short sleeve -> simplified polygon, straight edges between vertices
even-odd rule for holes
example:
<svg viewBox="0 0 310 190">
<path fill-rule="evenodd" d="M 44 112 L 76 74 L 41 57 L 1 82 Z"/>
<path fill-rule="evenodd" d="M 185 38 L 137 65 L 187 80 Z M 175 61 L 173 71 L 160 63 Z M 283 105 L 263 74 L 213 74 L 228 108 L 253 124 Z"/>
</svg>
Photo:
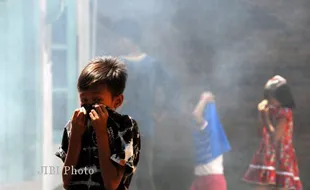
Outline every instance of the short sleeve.
<svg viewBox="0 0 310 190">
<path fill-rule="evenodd" d="M 62 141 L 60 146 L 58 150 L 55 154 L 58 158 L 59 157 L 64 163 L 67 154 L 69 143 L 69 139 L 71 127 L 71 121 L 69 121 L 66 125 L 63 132 Z"/>
<path fill-rule="evenodd" d="M 204 120 L 202 124 L 200 124 L 200 130 L 202 131 L 206 129 L 208 125 L 208 121 Z"/>
<path fill-rule="evenodd" d="M 128 176 L 134 173 L 139 161 L 140 149 L 141 148 L 140 141 L 140 135 L 138 127 L 136 121 L 128 116 L 128 119 L 125 120 L 123 124 L 122 131 L 119 132 L 119 137 L 121 140 L 121 149 L 111 155 L 110 159 L 119 165 L 124 166 L 125 166 L 125 172 L 124 176 Z"/>
</svg>

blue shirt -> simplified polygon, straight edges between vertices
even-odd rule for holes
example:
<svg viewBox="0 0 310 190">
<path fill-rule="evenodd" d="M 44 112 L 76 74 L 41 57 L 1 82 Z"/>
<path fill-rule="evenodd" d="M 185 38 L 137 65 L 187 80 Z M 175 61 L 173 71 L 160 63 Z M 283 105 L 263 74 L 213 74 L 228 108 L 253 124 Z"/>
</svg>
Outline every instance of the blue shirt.
<svg viewBox="0 0 310 190">
<path fill-rule="evenodd" d="M 193 131 L 193 138 L 195 149 L 195 153 L 196 165 L 206 164 L 210 162 L 216 158 L 220 155 L 231 150 L 230 144 L 228 140 L 225 132 L 218 117 L 215 103 L 208 103 L 204 111 L 204 119 L 206 122 L 206 127 L 202 129 L 198 129 Z"/>
<path fill-rule="evenodd" d="M 142 136 L 153 136 L 154 134 L 155 120 L 153 115 L 155 112 L 170 111 L 174 111 L 177 109 L 178 101 L 178 94 L 179 88 L 175 79 L 174 75 L 166 69 L 163 69 L 156 59 L 147 55 L 141 59 L 131 60 L 124 58 L 123 59 L 127 66 L 128 72 L 128 77 L 126 87 L 124 93 L 125 100 L 121 113 L 129 115 L 136 119 Z M 159 105 L 156 102 L 157 88 L 162 88 L 164 92 L 164 100 L 163 105 Z"/>
<path fill-rule="evenodd" d="M 134 60 L 123 59 L 127 66 L 128 72 L 128 77 L 126 87 L 124 93 L 125 100 L 121 113 L 130 115 L 135 118 L 140 127 L 140 131 L 142 136 L 146 136 L 153 135 L 154 131 L 154 120 L 152 115 L 154 106 L 156 88 L 160 85 L 156 79 L 156 75 L 158 72 L 158 66 L 155 59 L 148 56 L 146 56 L 139 60 L 132 61 Z"/>
</svg>

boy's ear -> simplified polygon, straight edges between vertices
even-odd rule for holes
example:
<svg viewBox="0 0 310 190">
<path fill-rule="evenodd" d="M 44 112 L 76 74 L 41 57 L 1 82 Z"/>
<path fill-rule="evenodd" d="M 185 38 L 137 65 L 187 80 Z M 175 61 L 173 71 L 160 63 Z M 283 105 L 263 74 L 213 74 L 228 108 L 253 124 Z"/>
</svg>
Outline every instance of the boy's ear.
<svg viewBox="0 0 310 190">
<path fill-rule="evenodd" d="M 114 103 L 114 108 L 116 109 L 121 106 L 124 100 L 124 95 L 122 94 L 120 95 L 116 97 L 115 96 Z"/>
</svg>

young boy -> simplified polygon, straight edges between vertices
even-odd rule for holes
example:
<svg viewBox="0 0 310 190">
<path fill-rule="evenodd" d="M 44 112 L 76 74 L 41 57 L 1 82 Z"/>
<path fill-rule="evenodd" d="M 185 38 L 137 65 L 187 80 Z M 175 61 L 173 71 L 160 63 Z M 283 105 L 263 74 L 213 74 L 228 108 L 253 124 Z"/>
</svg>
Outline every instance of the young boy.
<svg viewBox="0 0 310 190">
<path fill-rule="evenodd" d="M 126 86 L 127 72 L 125 65 L 116 58 L 108 57 L 103 57 L 92 60 L 82 71 L 78 80 L 78 89 L 81 107 L 75 111 L 71 119 L 65 127 L 63 135 L 62 143 L 56 155 L 64 161 L 64 165 L 62 173 L 63 183 L 64 188 L 70 190 L 128 190 L 132 177 L 139 160 L 140 146 L 140 138 L 137 123 L 130 117 L 126 115 L 121 115 L 114 111 L 122 104 L 124 99 L 123 92 Z"/>
<path fill-rule="evenodd" d="M 196 162 L 195 171 L 196 179 L 192 185 L 191 190 L 226 190 L 226 180 L 224 175 L 223 160 L 223 154 L 231 149 L 228 141 L 224 131 L 223 130 L 218 117 L 216 111 L 215 103 L 213 95 L 209 92 L 204 92 L 193 113 L 195 119 L 198 127 L 193 130 L 193 136 L 195 148 L 195 158 Z"/>
</svg>

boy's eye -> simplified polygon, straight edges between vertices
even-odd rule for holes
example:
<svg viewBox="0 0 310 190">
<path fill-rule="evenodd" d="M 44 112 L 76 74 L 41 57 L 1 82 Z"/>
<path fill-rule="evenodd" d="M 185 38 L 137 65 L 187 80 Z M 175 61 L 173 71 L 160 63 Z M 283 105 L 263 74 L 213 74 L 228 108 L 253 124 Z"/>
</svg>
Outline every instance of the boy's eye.
<svg viewBox="0 0 310 190">
<path fill-rule="evenodd" d="M 82 104 L 83 103 L 87 103 L 88 100 L 84 98 L 85 99 L 81 99 Z"/>
<path fill-rule="evenodd" d="M 101 103 L 101 99 L 94 99 L 94 103 Z"/>
</svg>

